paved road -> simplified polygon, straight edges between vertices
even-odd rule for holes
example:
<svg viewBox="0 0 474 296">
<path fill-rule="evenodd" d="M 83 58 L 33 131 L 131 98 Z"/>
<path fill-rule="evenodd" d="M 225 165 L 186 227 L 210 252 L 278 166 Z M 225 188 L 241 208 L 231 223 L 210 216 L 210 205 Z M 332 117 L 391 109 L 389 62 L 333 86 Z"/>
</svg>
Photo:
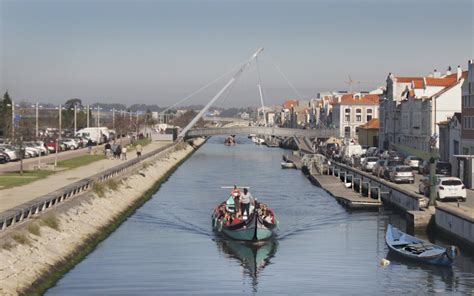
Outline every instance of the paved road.
<svg viewBox="0 0 474 296">
<path fill-rule="evenodd" d="M 0 190 L 0 212 L 4 211 L 41 196 L 78 181 L 81 179 L 92 176 L 100 172 L 123 163 L 121 160 L 109 159 L 104 159 L 87 165 L 57 173 L 47 177 L 47 178 L 36 181 L 26 185 L 8 189 Z M 143 153 L 146 153 L 168 144 L 170 142 L 153 142 L 143 148 Z M 134 150 L 130 153 L 126 153 L 129 159 L 136 157 Z"/>
</svg>

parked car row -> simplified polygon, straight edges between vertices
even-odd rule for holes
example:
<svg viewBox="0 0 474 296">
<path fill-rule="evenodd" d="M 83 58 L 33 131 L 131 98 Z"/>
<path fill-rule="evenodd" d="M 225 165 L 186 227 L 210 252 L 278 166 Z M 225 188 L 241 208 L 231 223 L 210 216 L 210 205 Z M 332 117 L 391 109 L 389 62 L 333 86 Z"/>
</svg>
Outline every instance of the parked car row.
<svg viewBox="0 0 474 296">
<path fill-rule="evenodd" d="M 66 138 L 58 141 L 55 139 L 51 139 L 43 141 L 29 142 L 23 142 L 21 148 L 19 144 L 14 145 L 4 144 L 0 144 L 0 164 L 8 163 L 12 161 L 17 161 L 21 159 L 23 154 L 23 159 L 27 159 L 45 155 L 56 152 L 56 148 L 58 148 L 58 152 L 70 150 L 75 150 L 86 146 L 88 142 L 84 139 L 80 138 Z"/>
<path fill-rule="evenodd" d="M 402 155 L 392 150 L 383 151 L 375 147 L 371 147 L 364 150 L 362 154 L 348 156 L 348 155 L 338 158 L 337 151 L 333 153 L 333 159 L 349 166 L 355 167 L 367 172 L 371 172 L 375 176 L 382 178 L 395 183 L 408 183 L 413 184 L 415 181 L 415 171 L 424 176 L 418 186 L 419 193 L 429 197 L 430 181 L 429 175 L 430 167 L 430 162 L 419 157 L 410 155 L 404 158 Z M 456 177 L 451 177 L 451 165 L 449 162 L 435 161 L 435 168 L 436 174 L 435 187 L 436 195 L 438 200 L 457 200 L 466 201 L 466 189 L 462 181 Z"/>
</svg>

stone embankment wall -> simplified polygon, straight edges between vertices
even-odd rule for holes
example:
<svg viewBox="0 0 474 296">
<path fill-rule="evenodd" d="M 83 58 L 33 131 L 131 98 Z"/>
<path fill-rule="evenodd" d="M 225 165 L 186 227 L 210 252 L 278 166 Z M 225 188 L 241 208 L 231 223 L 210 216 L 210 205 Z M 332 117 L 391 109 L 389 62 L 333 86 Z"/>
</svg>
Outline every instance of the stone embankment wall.
<svg viewBox="0 0 474 296">
<path fill-rule="evenodd" d="M 194 139 L 194 147 L 187 143 L 180 143 L 160 153 L 155 157 L 145 162 L 135 170 L 127 174 L 99 184 L 81 196 L 52 209 L 37 218 L 30 219 L 2 233 L 0 239 L 0 295 L 40 294 L 55 283 L 61 276 L 81 260 L 86 255 L 93 250 L 98 243 L 104 239 L 112 232 L 137 208 L 143 204 L 160 185 L 174 170 L 183 161 L 204 143 L 204 139 Z"/>
</svg>

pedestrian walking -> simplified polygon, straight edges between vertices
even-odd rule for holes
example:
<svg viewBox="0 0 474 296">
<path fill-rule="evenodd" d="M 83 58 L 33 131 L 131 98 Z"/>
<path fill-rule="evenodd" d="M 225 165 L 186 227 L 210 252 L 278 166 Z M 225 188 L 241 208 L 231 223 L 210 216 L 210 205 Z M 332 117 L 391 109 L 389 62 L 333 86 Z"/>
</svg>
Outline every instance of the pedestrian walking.
<svg viewBox="0 0 474 296">
<path fill-rule="evenodd" d="M 116 159 L 120 160 L 121 158 L 122 148 L 120 144 L 118 144 L 116 148 Z"/>
<path fill-rule="evenodd" d="M 142 147 L 139 143 L 136 147 L 136 153 L 138 158 L 140 158 L 142 154 Z"/>
<path fill-rule="evenodd" d="M 92 154 L 92 149 L 93 143 L 91 139 L 88 139 L 87 144 L 86 144 L 88 148 L 88 153 L 91 154 Z"/>
<path fill-rule="evenodd" d="M 122 146 L 121 157 L 122 155 L 122 160 L 127 160 L 127 154 L 126 156 L 127 152 L 127 149 L 125 145 L 123 148 Z"/>
</svg>

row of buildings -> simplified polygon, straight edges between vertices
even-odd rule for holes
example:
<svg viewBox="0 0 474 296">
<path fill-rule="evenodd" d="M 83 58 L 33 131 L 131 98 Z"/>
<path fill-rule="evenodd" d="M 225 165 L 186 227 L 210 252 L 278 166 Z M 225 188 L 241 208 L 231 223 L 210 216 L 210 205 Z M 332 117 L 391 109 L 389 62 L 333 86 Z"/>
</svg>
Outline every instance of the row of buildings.
<svg viewBox="0 0 474 296">
<path fill-rule="evenodd" d="M 386 85 L 370 92 L 322 92 L 315 98 L 307 101 L 287 100 L 281 106 L 265 107 L 267 124 L 296 128 L 316 128 L 325 127 L 336 128 L 340 137 L 355 139 L 362 145 L 379 147 L 383 149 L 393 148 L 406 154 L 415 155 L 428 159 L 433 148 L 438 148 L 440 160 L 451 162 L 454 175 L 460 176 L 468 187 L 474 187 L 472 158 L 474 158 L 474 62 L 470 60 L 466 71 L 459 66 L 454 70 L 450 68 L 443 73 L 436 70 L 425 76 L 398 76 L 390 73 L 386 80 Z"/>
</svg>

